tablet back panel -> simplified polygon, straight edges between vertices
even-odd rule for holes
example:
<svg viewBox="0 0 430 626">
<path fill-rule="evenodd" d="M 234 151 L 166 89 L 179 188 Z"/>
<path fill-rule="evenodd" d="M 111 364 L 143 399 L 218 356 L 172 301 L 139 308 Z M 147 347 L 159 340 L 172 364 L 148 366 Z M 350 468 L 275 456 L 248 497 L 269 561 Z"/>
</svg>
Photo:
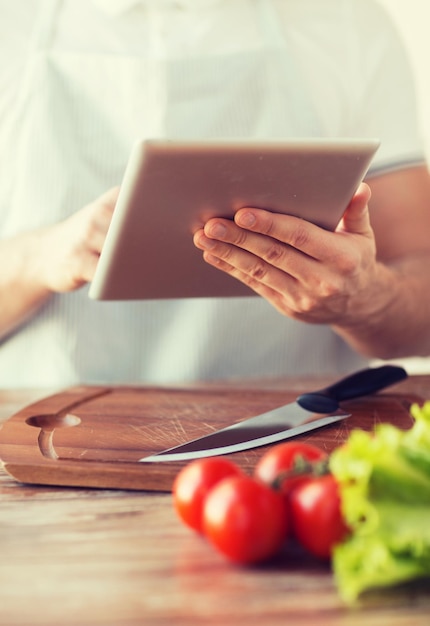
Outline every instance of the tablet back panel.
<svg viewBox="0 0 430 626">
<path fill-rule="evenodd" d="M 329 230 L 334 230 L 357 187 L 365 175 L 378 144 L 377 140 L 322 140 L 262 143 L 208 142 L 173 142 L 152 140 L 136 144 L 130 157 L 111 224 L 90 291 L 90 298 L 106 300 L 122 300 L 254 295 L 253 291 L 236 280 L 205 263 L 201 252 L 193 246 L 193 233 L 212 216 L 232 217 L 239 208 L 251 206 L 300 217 Z"/>
</svg>

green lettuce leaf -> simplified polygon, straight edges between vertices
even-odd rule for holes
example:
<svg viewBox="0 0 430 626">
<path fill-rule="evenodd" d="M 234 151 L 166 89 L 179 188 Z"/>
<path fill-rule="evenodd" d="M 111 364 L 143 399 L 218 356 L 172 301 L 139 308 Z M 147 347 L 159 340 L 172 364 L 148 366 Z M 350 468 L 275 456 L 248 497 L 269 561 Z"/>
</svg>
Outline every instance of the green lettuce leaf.
<svg viewBox="0 0 430 626">
<path fill-rule="evenodd" d="M 351 530 L 351 535 L 334 550 L 333 565 L 336 581 L 342 597 L 348 602 L 354 602 L 361 593 L 372 588 L 389 586 L 417 578 L 430 576 L 430 401 L 420 407 L 416 404 L 410 408 L 415 422 L 410 430 L 403 431 L 389 424 L 379 424 L 373 433 L 357 430 L 353 431 L 345 445 L 332 453 L 329 467 L 339 483 L 344 517 Z"/>
</svg>

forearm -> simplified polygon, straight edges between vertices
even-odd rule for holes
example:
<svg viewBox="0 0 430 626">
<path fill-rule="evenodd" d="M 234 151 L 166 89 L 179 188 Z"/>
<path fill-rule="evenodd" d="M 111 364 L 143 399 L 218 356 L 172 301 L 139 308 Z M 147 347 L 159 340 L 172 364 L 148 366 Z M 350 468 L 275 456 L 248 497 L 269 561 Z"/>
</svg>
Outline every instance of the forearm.
<svg viewBox="0 0 430 626">
<path fill-rule="evenodd" d="M 386 265 L 382 264 L 378 265 L 375 280 L 365 297 L 357 297 L 356 301 L 352 302 L 350 311 L 339 324 L 333 326 L 334 330 L 341 336 L 357 351 L 366 356 L 387 359 L 414 356 L 430 356 L 430 271 L 430 254 L 422 254 Z"/>
<path fill-rule="evenodd" d="M 0 241 L 0 341 L 13 332 L 36 313 L 49 298 L 52 292 L 44 286 L 40 279 L 38 268 L 39 249 L 41 245 L 40 233 L 26 233 L 7 240 Z"/>
<path fill-rule="evenodd" d="M 31 317 L 55 293 L 66 293 L 80 288 L 93 278 L 100 254 L 112 216 L 119 189 L 114 187 L 63 221 L 36 231 L 25 233 L 8 240 L 0 241 L 0 341 Z"/>
</svg>

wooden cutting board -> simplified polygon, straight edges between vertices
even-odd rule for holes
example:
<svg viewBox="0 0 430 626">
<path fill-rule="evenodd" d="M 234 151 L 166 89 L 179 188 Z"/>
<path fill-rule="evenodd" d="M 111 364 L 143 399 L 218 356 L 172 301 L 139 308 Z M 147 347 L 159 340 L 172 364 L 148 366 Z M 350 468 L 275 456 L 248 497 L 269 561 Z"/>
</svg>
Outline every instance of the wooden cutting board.
<svg viewBox="0 0 430 626">
<path fill-rule="evenodd" d="M 140 458 L 204 435 L 218 429 L 293 401 L 299 392 L 274 389 L 217 388 L 101 387 L 78 386 L 67 389 L 28 406 L 8 419 L 0 432 L 0 457 L 7 472 L 20 482 L 36 484 L 159 491 L 170 491 L 174 477 L 185 462 L 139 463 Z M 352 413 L 351 417 L 338 423 L 298 437 L 321 447 L 329 452 L 344 441 L 353 428 L 372 429 L 379 422 L 387 421 L 406 429 L 412 425 L 409 409 L 411 402 L 420 401 L 415 395 L 395 392 L 390 391 L 358 400 L 343 403 L 342 407 Z M 230 455 L 245 471 L 251 472 L 259 458 L 267 450 L 267 446 Z"/>
</svg>

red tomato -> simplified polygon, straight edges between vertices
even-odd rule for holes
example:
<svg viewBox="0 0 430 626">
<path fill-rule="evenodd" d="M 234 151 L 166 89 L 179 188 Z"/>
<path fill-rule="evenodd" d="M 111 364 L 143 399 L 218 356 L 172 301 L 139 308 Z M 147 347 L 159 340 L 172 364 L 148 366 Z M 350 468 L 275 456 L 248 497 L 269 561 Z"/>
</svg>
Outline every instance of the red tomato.
<svg viewBox="0 0 430 626">
<path fill-rule="evenodd" d="M 330 473 L 321 477 L 315 478 L 295 488 L 291 493 L 289 499 L 293 535 L 310 553 L 320 558 L 329 559 L 335 545 L 343 540 L 349 532 L 341 513 L 341 504 L 337 482 Z"/>
<path fill-rule="evenodd" d="M 185 524 L 197 531 L 202 533 L 202 511 L 204 502 L 207 495 L 216 484 L 223 479 L 229 476 L 243 474 L 238 466 L 228 459 L 220 457 L 211 457 L 193 461 L 184 467 L 177 475 L 173 485 L 173 501 L 176 512 Z"/>
<path fill-rule="evenodd" d="M 293 488 L 309 479 L 305 472 L 300 473 L 300 467 L 304 468 L 305 463 L 313 463 L 326 460 L 329 456 L 323 450 L 311 444 L 297 441 L 288 441 L 270 448 L 261 458 L 257 464 L 255 470 L 255 476 L 264 482 L 273 486 L 277 479 L 284 473 L 292 472 L 290 475 L 280 482 L 279 487 L 283 493 L 288 494 Z M 297 476 L 291 471 L 297 469 Z"/>
<path fill-rule="evenodd" d="M 244 476 L 227 478 L 214 487 L 207 497 L 204 505 L 203 518 L 204 529 L 206 536 L 215 547 L 230 560 L 237 563 L 248 564 L 255 563 L 270 558 L 280 549 L 286 538 L 288 526 L 286 502 L 283 496 L 266 485 L 248 476 Z"/>
</svg>

